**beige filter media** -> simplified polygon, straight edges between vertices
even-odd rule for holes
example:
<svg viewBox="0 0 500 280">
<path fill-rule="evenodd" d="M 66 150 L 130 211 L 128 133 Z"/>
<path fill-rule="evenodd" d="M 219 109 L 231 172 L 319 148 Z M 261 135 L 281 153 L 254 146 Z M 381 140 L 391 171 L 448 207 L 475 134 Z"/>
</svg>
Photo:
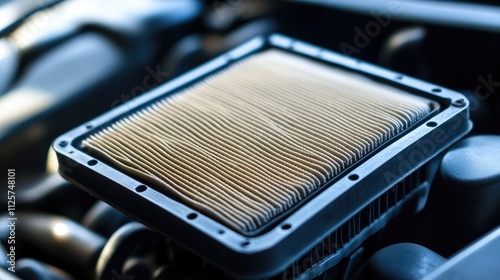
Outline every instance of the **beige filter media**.
<svg viewBox="0 0 500 280">
<path fill-rule="evenodd" d="M 434 106 L 433 102 L 376 82 L 365 77 L 306 58 L 277 50 L 268 50 L 251 56 L 179 93 L 156 102 L 121 119 L 84 140 L 83 146 L 102 159 L 127 174 L 138 177 L 151 187 L 178 198 L 186 204 L 236 230 L 246 232 L 254 231 L 305 198 L 349 166 L 430 113 Z"/>
</svg>

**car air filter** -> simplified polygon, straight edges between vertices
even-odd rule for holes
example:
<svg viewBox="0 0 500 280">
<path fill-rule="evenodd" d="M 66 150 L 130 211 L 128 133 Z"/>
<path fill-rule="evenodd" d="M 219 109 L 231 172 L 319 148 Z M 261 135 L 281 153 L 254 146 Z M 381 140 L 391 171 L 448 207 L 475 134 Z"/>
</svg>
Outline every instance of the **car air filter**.
<svg viewBox="0 0 500 280">
<path fill-rule="evenodd" d="M 459 94 L 279 35 L 257 38 L 170 82 L 67 133 L 56 140 L 55 147 L 59 157 L 61 174 L 93 194 L 203 257 L 238 278 L 264 278 L 282 274 L 290 279 L 308 279 L 317 276 L 346 256 L 399 212 L 402 205 L 413 199 L 421 208 L 426 197 L 431 171 L 426 163 L 470 129 L 466 100 Z"/>
</svg>

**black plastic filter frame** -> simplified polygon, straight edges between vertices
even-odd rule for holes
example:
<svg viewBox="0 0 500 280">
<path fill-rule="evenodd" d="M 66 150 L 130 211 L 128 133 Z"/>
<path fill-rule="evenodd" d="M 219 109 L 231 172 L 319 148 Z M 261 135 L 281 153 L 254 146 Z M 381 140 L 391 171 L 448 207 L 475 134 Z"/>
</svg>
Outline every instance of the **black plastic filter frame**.
<svg viewBox="0 0 500 280">
<path fill-rule="evenodd" d="M 237 277 L 254 279 L 271 277 L 282 272 L 356 213 L 399 181 L 426 163 L 468 132 L 472 126 L 469 120 L 467 99 L 459 93 L 327 50 L 278 34 L 257 37 L 219 57 L 124 104 L 58 137 L 53 145 L 58 157 L 61 175 L 83 189 L 108 203 Z M 237 232 L 175 199 L 167 196 L 155 188 L 121 172 L 96 157 L 81 147 L 82 140 L 117 120 L 158 100 L 174 94 L 204 78 L 246 57 L 269 48 L 276 48 L 361 74 L 377 81 L 435 101 L 439 104 L 440 109 L 384 146 L 365 157 L 363 161 L 337 176 L 331 185 L 323 187 L 298 208 L 282 217 L 264 231 L 252 234 Z"/>
</svg>

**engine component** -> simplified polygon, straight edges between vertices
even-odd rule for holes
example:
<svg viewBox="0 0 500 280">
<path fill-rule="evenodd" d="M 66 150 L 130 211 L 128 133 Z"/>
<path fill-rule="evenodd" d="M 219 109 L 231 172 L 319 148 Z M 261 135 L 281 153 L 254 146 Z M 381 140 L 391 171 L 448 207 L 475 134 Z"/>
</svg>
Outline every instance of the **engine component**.
<svg viewBox="0 0 500 280">
<path fill-rule="evenodd" d="M 115 109 L 59 137 L 54 144 L 60 163 L 60 173 L 84 189 L 188 248 L 237 277 L 262 278 L 282 273 L 294 279 L 309 279 L 322 273 L 348 255 L 399 211 L 401 205 L 412 202 L 418 212 L 425 202 L 431 173 L 426 163 L 469 130 L 468 103 L 460 94 L 279 35 L 267 37 L 258 37 L 139 98 Z"/>
<path fill-rule="evenodd" d="M 485 234 L 500 224 L 500 220 L 497 215 L 500 211 L 500 167 L 498 160 L 500 156 L 500 137 L 496 135 L 476 135 L 463 140 L 452 146 L 441 161 L 439 175 L 436 179 L 436 187 L 432 189 L 429 198 L 429 206 L 428 213 L 439 212 L 444 217 L 434 222 L 443 227 L 443 235 L 436 245 L 442 254 L 448 255 L 462 248 L 479 236 Z M 449 202 L 445 205 L 441 202 L 445 199 Z"/>
<path fill-rule="evenodd" d="M 448 279 L 459 276 L 464 279 L 485 279 L 490 280 L 497 279 L 500 274 L 500 268 L 497 263 L 499 257 L 500 247 L 500 227 L 498 227 L 492 231 L 464 249 L 454 256 L 448 261 L 439 267 L 423 280 L 441 280 Z"/>
<path fill-rule="evenodd" d="M 357 280 L 366 279 L 382 279 L 387 280 L 410 279 L 418 280 L 428 275 L 441 265 L 446 262 L 446 259 L 425 247 L 412 243 L 399 243 L 384 248 L 375 253 L 359 271 L 353 279 Z"/>
</svg>

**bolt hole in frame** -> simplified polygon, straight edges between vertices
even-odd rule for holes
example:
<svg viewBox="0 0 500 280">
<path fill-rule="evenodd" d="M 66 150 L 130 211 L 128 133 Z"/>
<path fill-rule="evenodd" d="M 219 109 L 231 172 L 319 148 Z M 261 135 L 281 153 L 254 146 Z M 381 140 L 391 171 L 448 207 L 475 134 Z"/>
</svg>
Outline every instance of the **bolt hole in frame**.
<svg viewBox="0 0 500 280">
<path fill-rule="evenodd" d="M 471 127 L 468 117 L 468 103 L 461 94 L 409 77 L 363 62 L 278 34 L 267 36 L 259 36 L 238 47 L 155 89 L 92 120 L 92 125 L 86 124 L 69 131 L 54 142 L 68 141 L 66 147 L 54 145 L 60 164 L 64 165 L 69 160 L 78 164 L 71 169 L 61 168 L 61 175 L 96 196 L 173 240 L 180 243 L 236 277 L 249 278 L 264 278 L 273 276 L 283 271 L 306 252 L 316 245 L 314 241 L 326 237 L 357 211 L 369 203 L 373 198 L 387 190 L 395 183 L 427 162 L 469 131 Z M 440 106 L 427 117 L 340 174 L 318 191 L 270 223 L 261 231 L 248 233 L 235 231 L 175 199 L 150 186 L 142 191 L 137 188 L 145 183 L 115 170 L 112 165 L 102 161 L 97 164 L 96 156 L 81 148 L 82 140 L 118 119 L 169 95 L 173 94 L 252 54 L 270 48 L 276 48 L 363 75 L 377 81 L 435 101 Z M 399 168 L 401 158 L 408 158 L 411 152 L 418 149 L 425 139 L 433 142 L 433 149 L 427 152 L 426 156 L 411 162 L 411 168 L 394 173 Z M 464 99 L 465 107 L 450 106 L 453 100 Z M 378 176 L 388 172 L 392 172 L 390 176 Z M 75 152 L 70 155 L 68 147 Z M 427 126 L 432 121 L 436 126 Z M 446 137 L 433 137 L 438 134 Z M 357 193 L 363 193 L 361 199 Z"/>
</svg>

